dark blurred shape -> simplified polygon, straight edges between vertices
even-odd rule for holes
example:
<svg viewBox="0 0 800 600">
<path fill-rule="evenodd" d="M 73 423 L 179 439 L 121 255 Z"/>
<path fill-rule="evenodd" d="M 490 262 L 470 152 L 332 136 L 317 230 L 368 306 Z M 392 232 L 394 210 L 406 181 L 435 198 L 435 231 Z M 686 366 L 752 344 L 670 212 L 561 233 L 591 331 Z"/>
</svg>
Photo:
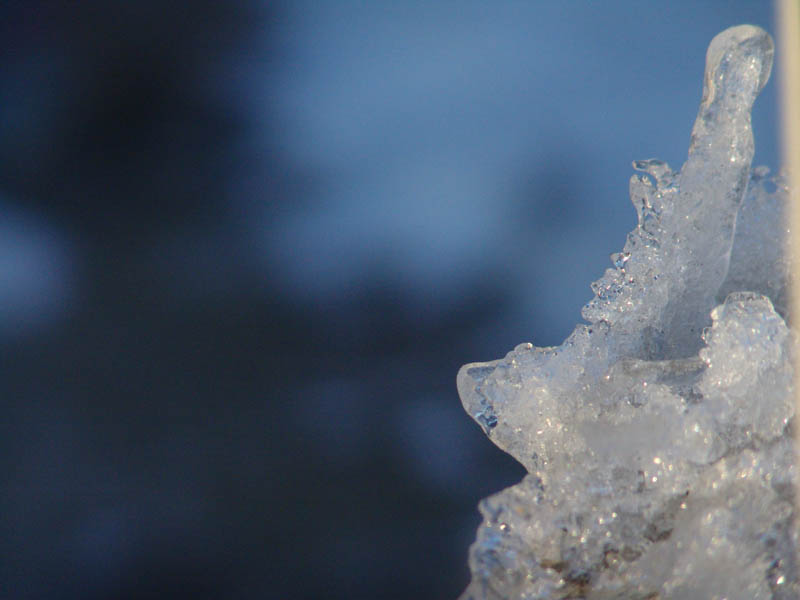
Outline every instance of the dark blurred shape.
<svg viewBox="0 0 800 600">
<path fill-rule="evenodd" d="M 48 212 L 49 216 L 79 228 L 82 234 L 105 240 L 152 235 L 156 230 L 211 217 L 218 208 L 231 167 L 227 160 L 244 124 L 241 116 L 214 96 L 217 72 L 235 51 L 252 36 L 258 22 L 258 35 L 268 35 L 269 19 L 245 1 L 220 2 L 109 2 L 91 0 L 84 2 L 4 2 L 0 32 L 7 59 L 3 99 L 4 125 L 0 131 L 0 171 L 6 192 Z"/>
<path fill-rule="evenodd" d="M 241 2 L 138 2 L 10 2 L 0 6 L 0 42 L 4 51 L 0 129 L 0 176 L 7 214 L 21 211 L 26 221 L 56 232 L 57 245 L 42 245 L 11 220 L 5 259 L 21 273 L 40 272 L 53 287 L 30 287 L 29 298 L 61 298 L 56 316 L 31 329 L 12 324 L 21 312 L 8 313 L 1 388 L 8 403 L 0 445 L 5 474 L 0 509 L 2 531 L 0 583 L 9 597 L 92 598 L 323 598 L 452 596 L 466 581 L 465 549 L 475 522 L 474 499 L 506 481 L 490 465 L 493 449 L 458 445 L 459 433 L 472 427 L 462 416 L 451 383 L 460 359 L 441 359 L 441 349 L 464 337 L 463 320 L 483 311 L 471 303 L 421 329 L 380 279 L 343 302 L 297 309 L 246 254 L 247 234 L 229 199 L 239 180 L 250 177 L 252 200 L 265 215 L 292 209 L 304 188 L 276 149 L 279 139 L 262 138 L 251 152 L 254 122 L 235 96 L 254 84 L 237 82 L 237 68 L 250 69 L 267 91 L 279 56 L 270 39 L 282 7 Z M 435 393 L 432 405 L 415 403 L 420 420 L 445 397 L 453 468 L 483 471 L 487 481 L 465 487 L 445 463 L 432 473 L 424 455 L 441 451 L 439 436 L 427 425 L 422 439 L 400 405 Z M 31 244 L 42 260 L 22 262 L 24 244 Z M 261 131 L 271 118 L 268 104 L 259 118 Z"/>
</svg>

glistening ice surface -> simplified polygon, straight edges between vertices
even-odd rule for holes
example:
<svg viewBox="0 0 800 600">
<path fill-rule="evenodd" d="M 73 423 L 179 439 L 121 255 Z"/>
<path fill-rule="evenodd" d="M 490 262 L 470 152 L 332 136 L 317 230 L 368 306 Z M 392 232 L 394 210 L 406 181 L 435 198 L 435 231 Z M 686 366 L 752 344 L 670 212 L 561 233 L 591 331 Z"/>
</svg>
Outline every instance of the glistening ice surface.
<svg viewBox="0 0 800 600">
<path fill-rule="evenodd" d="M 494 443 L 520 461 L 530 473 L 520 483 L 481 502 L 483 521 L 469 555 L 473 580 L 461 599 L 725 599 L 798 598 L 800 589 L 794 555 L 797 542 L 792 503 L 795 478 L 791 433 L 793 333 L 787 328 L 787 278 L 782 211 L 788 193 L 783 178 L 751 166 L 754 148 L 749 111 L 772 70 L 773 42 L 762 29 L 744 24 L 714 37 L 707 52 L 703 96 L 692 133 L 688 159 L 679 173 L 657 160 L 636 161 L 629 189 L 639 222 L 603 277 L 592 285 L 595 296 L 582 310 L 587 325 L 579 325 L 560 347 L 539 348 L 523 343 L 501 360 L 465 365 L 458 374 L 458 389 L 465 407 Z"/>
</svg>

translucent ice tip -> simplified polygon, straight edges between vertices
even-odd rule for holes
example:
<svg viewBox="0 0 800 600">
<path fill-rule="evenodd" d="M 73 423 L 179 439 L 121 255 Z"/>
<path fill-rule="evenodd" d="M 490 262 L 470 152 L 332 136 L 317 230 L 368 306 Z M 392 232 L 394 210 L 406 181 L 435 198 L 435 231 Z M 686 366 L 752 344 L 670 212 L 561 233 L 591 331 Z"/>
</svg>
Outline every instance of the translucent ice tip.
<svg viewBox="0 0 800 600">
<path fill-rule="evenodd" d="M 751 25 L 740 25 L 728 29 L 715 36 L 709 46 L 706 57 L 703 104 L 708 105 L 717 102 L 727 103 L 727 99 L 749 110 L 756 97 L 769 79 L 773 61 L 774 45 L 771 36 L 759 27 Z"/>
</svg>

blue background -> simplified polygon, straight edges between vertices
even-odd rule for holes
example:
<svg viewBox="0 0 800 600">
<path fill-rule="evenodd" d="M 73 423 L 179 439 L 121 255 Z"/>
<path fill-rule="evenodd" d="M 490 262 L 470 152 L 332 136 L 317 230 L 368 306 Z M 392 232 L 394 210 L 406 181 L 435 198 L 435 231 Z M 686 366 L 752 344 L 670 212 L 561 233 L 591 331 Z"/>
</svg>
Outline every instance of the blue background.
<svg viewBox="0 0 800 600">
<path fill-rule="evenodd" d="M 636 220 L 626 192 L 633 159 L 659 157 L 680 168 L 701 94 L 705 49 L 713 36 L 728 26 L 748 22 L 773 30 L 773 10 L 768 2 L 355 2 L 212 2 L 5 1 L 0 7 L 0 383 L 5 411 L 0 422 L 0 598 L 455 598 L 468 581 L 467 550 L 479 522 L 478 499 L 520 480 L 523 469 L 495 448 L 461 409 L 454 374 L 462 363 L 499 358 L 517 344 L 558 345 L 580 319 L 580 308 Z M 778 166 L 775 80 L 755 105 L 756 164 Z"/>
</svg>

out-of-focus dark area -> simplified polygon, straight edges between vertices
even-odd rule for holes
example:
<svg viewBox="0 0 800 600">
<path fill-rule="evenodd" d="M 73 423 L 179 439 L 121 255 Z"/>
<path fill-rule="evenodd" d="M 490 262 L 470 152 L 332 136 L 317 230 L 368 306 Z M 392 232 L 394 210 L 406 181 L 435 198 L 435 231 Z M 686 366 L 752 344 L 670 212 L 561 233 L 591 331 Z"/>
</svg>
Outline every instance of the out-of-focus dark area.
<svg viewBox="0 0 800 600">
<path fill-rule="evenodd" d="M 520 480 L 524 470 L 490 443 L 459 405 L 454 378 L 461 363 L 498 358 L 519 343 L 559 344 L 578 320 L 581 306 L 636 219 L 626 194 L 632 160 L 660 156 L 677 169 L 684 160 L 701 91 L 705 49 L 716 32 L 745 21 L 772 29 L 771 3 L 747 0 L 686 3 L 441 2 L 63 1 L 9 0 L 0 4 L 0 379 L 4 409 L 0 434 L 0 597 L 104 600 L 132 598 L 455 599 L 468 581 L 467 550 L 479 521 L 478 499 Z M 777 167 L 774 81 L 757 102 L 754 118 L 758 162 Z"/>
</svg>

